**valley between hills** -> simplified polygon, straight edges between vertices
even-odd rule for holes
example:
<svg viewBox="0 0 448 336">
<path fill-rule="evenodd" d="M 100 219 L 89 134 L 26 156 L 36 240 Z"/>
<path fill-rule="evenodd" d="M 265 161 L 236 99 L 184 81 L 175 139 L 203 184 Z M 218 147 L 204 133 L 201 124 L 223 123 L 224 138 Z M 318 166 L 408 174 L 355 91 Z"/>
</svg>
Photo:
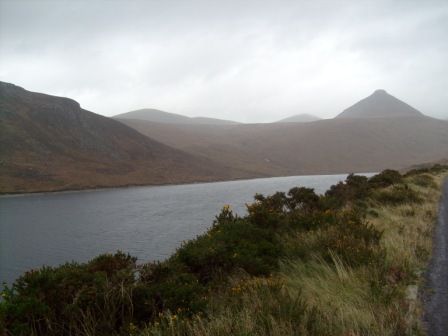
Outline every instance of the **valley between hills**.
<svg viewBox="0 0 448 336">
<path fill-rule="evenodd" d="M 138 185 L 185 183 L 293 175 L 330 174 L 357 172 L 377 172 L 387 168 L 400 169 L 413 165 L 448 158 L 448 122 L 428 117 L 381 89 L 350 107 L 333 119 L 315 120 L 309 116 L 292 117 L 277 123 L 261 124 L 245 124 L 208 118 L 190 118 L 150 109 L 130 112 L 109 118 L 84 110 L 75 100 L 31 92 L 12 84 L 0 82 L 0 193 L 19 193 L 86 189 Z"/>
</svg>

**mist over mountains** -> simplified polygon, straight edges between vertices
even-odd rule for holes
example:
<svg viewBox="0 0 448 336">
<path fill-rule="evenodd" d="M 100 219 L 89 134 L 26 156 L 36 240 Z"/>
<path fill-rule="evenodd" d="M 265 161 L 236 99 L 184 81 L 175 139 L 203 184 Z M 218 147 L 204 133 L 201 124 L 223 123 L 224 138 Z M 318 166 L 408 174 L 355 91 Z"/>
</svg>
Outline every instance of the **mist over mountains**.
<svg viewBox="0 0 448 336">
<path fill-rule="evenodd" d="M 379 171 L 388 168 L 399 168 L 448 157 L 448 122 L 428 117 L 405 103 L 380 90 L 345 110 L 335 119 L 308 121 L 294 121 L 265 124 L 241 124 L 209 118 L 191 118 L 152 109 L 139 110 L 107 118 L 82 109 L 77 102 L 70 99 L 29 92 L 12 84 L 0 83 L 0 193 L 77 189 L 150 184 L 183 183 L 258 177 Z"/>
</svg>

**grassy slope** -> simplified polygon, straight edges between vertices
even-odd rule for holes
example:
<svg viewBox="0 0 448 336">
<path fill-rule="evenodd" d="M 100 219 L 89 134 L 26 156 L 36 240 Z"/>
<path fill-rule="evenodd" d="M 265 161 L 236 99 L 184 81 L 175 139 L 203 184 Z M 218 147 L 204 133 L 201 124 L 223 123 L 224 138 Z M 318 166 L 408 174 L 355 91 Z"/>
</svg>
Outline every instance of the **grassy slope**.
<svg viewBox="0 0 448 336">
<path fill-rule="evenodd" d="M 432 239 L 443 175 L 437 175 L 429 188 L 418 185 L 420 177 L 407 178 L 407 182 L 425 199 L 420 205 L 406 203 L 395 205 L 387 205 L 370 201 L 367 219 L 374 227 L 382 231 L 381 247 L 385 250 L 384 268 L 393 271 L 382 277 L 383 270 L 368 267 L 357 269 L 345 266 L 336 256 L 333 265 L 316 260 L 313 264 L 307 265 L 298 261 L 288 262 L 283 265 L 281 273 L 287 280 L 288 289 L 296 292 L 301 289 L 307 301 L 321 311 L 324 325 L 323 333 L 363 335 L 367 330 L 374 335 L 392 335 L 399 331 L 404 334 L 424 334 L 421 323 L 422 308 L 416 298 L 415 287 L 421 285 L 423 280 L 422 275 L 426 269 L 432 248 Z M 373 278 L 381 287 L 381 300 L 374 300 L 369 283 Z"/>
<path fill-rule="evenodd" d="M 234 278 L 230 294 L 213 297 L 206 317 L 198 316 L 181 324 L 173 323 L 176 315 L 168 313 L 157 327 L 152 326 L 141 333 L 145 335 L 226 335 L 230 334 L 247 335 L 404 335 L 425 335 L 422 323 L 422 308 L 416 297 L 416 286 L 422 285 L 423 273 L 426 269 L 432 248 L 432 238 L 442 183 L 447 173 L 439 174 L 428 174 L 407 177 L 405 182 L 417 191 L 423 200 L 419 205 L 405 203 L 393 205 L 387 205 L 374 199 L 380 194 L 394 192 L 390 186 L 386 191 L 375 191 L 373 196 L 366 201 L 368 209 L 366 219 L 376 228 L 384 232 L 381 241 L 381 247 L 384 251 L 383 265 L 374 264 L 361 267 L 352 267 L 343 261 L 336 253 L 332 254 L 332 261 L 328 262 L 317 253 L 308 260 L 288 257 L 281 262 L 280 269 L 270 278 Z M 325 232 L 299 233 L 288 242 L 294 247 L 299 240 L 311 249 Z M 235 300 L 231 293 L 236 287 L 239 294 Z"/>
<path fill-rule="evenodd" d="M 55 269 L 47 268 L 28 272 L 11 288 L 5 287 L 2 294 L 7 303 L 0 303 L 0 326 L 16 334 L 59 335 L 65 333 L 108 335 L 114 333 L 136 335 L 404 335 L 425 335 L 421 320 L 422 309 L 416 298 L 416 286 L 421 286 L 432 248 L 431 244 L 442 183 L 448 172 L 447 168 L 409 173 L 404 179 L 397 173 L 382 173 L 380 181 L 350 175 L 345 182 L 334 186 L 323 196 L 318 197 L 305 188 L 293 188 L 288 195 L 280 193 L 270 196 L 255 195 L 256 201 L 248 207 L 248 215 L 236 218 L 228 207 L 224 207 L 213 226 L 204 234 L 183 244 L 167 261 L 135 267 L 135 260 L 123 254 L 100 256 L 86 264 L 68 264 Z M 391 175 L 395 184 L 386 187 L 382 186 Z"/>
</svg>

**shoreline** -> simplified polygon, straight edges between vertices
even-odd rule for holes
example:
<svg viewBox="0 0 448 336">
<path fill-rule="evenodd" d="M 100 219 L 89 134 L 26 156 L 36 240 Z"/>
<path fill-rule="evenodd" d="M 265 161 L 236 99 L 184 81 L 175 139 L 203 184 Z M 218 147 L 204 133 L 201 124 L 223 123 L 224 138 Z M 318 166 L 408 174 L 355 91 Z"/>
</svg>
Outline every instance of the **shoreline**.
<svg viewBox="0 0 448 336">
<path fill-rule="evenodd" d="M 238 181 L 263 179 L 278 178 L 292 177 L 311 176 L 322 176 L 343 175 L 347 175 L 351 173 L 343 173 L 321 174 L 290 175 L 244 178 L 226 179 L 222 179 L 207 181 L 201 181 L 178 183 L 152 184 L 131 184 L 120 186 L 105 186 L 89 187 L 78 189 L 65 189 L 57 190 L 25 192 L 1 193 L 0 195 L 0 199 L 5 198 L 20 197 L 36 195 L 61 194 L 70 193 L 91 192 L 107 190 L 112 189 L 125 189 L 141 187 L 157 187 L 176 186 L 194 184 L 201 184 L 216 183 Z M 365 175 L 376 174 L 379 172 L 358 172 L 354 174 L 361 175 Z"/>
</svg>

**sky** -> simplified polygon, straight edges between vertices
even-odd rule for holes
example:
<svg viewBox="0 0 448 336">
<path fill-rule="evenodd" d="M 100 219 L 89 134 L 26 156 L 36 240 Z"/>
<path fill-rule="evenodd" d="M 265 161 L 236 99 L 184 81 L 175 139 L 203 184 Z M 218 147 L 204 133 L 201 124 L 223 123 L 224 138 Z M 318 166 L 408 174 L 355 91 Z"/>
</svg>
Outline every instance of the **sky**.
<svg viewBox="0 0 448 336">
<path fill-rule="evenodd" d="M 50 0 L 0 0 L 0 81 L 12 83 L 28 90 L 75 99 L 84 109 L 107 116 L 144 108 L 152 108 L 193 117 L 204 116 L 249 123 L 270 122 L 304 113 L 330 119 L 358 101 L 381 89 L 432 117 L 448 120 L 448 1 L 420 0 L 371 1 L 367 0 L 321 1 L 265 0 L 126 0 Z"/>
</svg>

